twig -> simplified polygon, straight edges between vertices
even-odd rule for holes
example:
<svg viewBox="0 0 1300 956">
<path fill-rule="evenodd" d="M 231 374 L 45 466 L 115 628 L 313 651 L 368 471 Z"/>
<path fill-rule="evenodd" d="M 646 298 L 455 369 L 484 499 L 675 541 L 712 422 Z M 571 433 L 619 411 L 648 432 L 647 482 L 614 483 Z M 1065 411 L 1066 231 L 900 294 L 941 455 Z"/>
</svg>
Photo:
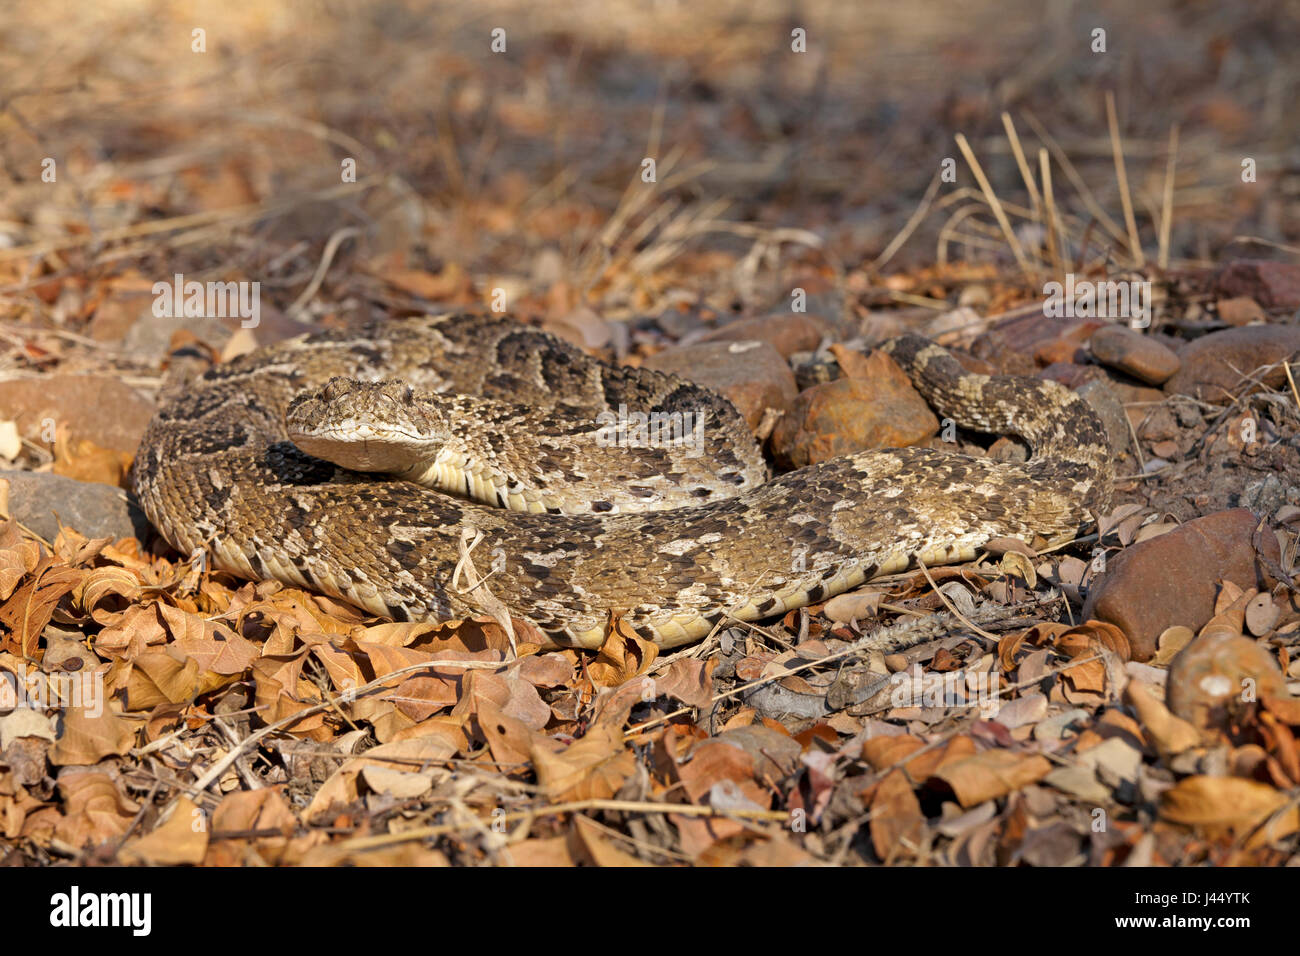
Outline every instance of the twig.
<svg viewBox="0 0 1300 956">
<path fill-rule="evenodd" d="M 336 231 L 329 237 L 316 270 L 308 284 L 286 311 L 289 316 L 297 318 L 305 305 L 318 290 L 323 282 L 337 250 L 345 239 L 361 234 L 361 230 L 356 227 L 347 227 Z"/>
<path fill-rule="evenodd" d="M 1145 264 L 1145 257 L 1139 241 L 1131 196 L 1128 184 L 1116 112 L 1114 95 L 1112 91 L 1106 91 L 1106 107 L 1114 161 L 1121 202 L 1125 220 L 1130 250 L 1136 268 L 1142 268 Z"/>
<path fill-rule="evenodd" d="M 518 656 L 516 638 L 510 612 L 506 605 L 489 590 L 486 581 L 496 569 L 487 576 L 481 576 L 473 563 L 472 552 L 484 539 L 484 534 L 476 528 L 462 527 L 458 545 L 459 557 L 452 576 L 451 587 L 458 593 L 468 592 L 477 604 L 500 625 L 506 633 L 510 646 L 512 659 Z M 463 573 L 467 581 L 467 586 L 462 588 L 459 582 Z"/>
<path fill-rule="evenodd" d="M 1298 413 L 1300 410 L 1300 391 L 1297 391 L 1297 385 L 1292 373 L 1290 362 L 1284 360 L 1282 364 L 1295 401 Z"/>
<path fill-rule="evenodd" d="M 955 139 L 979 185 L 1022 271 L 1028 279 L 1033 280 L 1034 274 L 998 198 L 964 135 L 957 132 Z"/>
<path fill-rule="evenodd" d="M 1163 270 L 1168 269 L 1168 262 L 1173 206 L 1174 185 L 1179 135 L 1179 126 L 1175 122 L 1170 129 L 1168 155 L 1162 201 L 1162 208 L 1158 255 L 1158 267 Z"/>
<path fill-rule="evenodd" d="M 567 802 L 525 810 L 513 811 L 496 818 L 504 822 L 589 810 L 607 810 L 620 812 L 677 814 L 689 816 L 749 819 L 785 822 L 790 819 L 790 812 L 781 810 L 743 809 L 722 810 L 706 806 L 609 799 L 589 799 Z M 330 849 L 342 852 L 362 851 L 474 829 L 483 825 L 483 821 L 477 818 L 472 822 L 422 826 L 396 833 L 350 839 L 331 845 Z"/>
<path fill-rule="evenodd" d="M 249 735 L 218 761 L 197 781 L 186 788 L 188 795 L 195 797 L 220 778 L 231 765 L 246 751 L 267 737 L 291 726 L 304 718 L 333 708 L 337 704 L 332 698 L 281 719 Z M 509 665 L 508 661 L 493 662 L 454 660 L 439 660 L 419 663 L 396 669 L 352 691 L 351 695 L 358 696 L 381 688 L 396 677 L 425 670 L 447 667 L 470 669 L 497 669 Z"/>
<path fill-rule="evenodd" d="M 1009 112 L 1004 111 L 1001 116 L 1005 131 L 1010 144 L 1020 172 L 1030 197 L 1035 219 L 1040 219 L 1042 207 L 1037 187 L 1034 180 L 1032 172 L 1027 161 L 1011 116 Z"/>
<path fill-rule="evenodd" d="M 1040 148 L 1038 156 L 1042 182 L 1048 234 L 1049 255 L 1052 265 L 1053 273 L 1057 276 L 1063 275 L 1065 232 L 1058 216 L 1052 184 L 1049 155 L 1046 149 Z"/>
<path fill-rule="evenodd" d="M 754 688 L 848 656 L 876 650 L 893 653 L 910 648 L 930 639 L 951 623 L 941 614 L 933 614 L 919 620 L 911 619 L 878 629 L 843 649 L 808 662 L 753 680 L 710 698 L 710 706 Z M 678 716 L 690 714 L 698 708 L 685 707 L 629 728 L 624 733 L 624 737 L 631 737 Z M 976 615 L 990 620 L 1001 619 L 1008 608 L 994 607 Z M 964 623 L 983 634 L 987 634 L 965 619 Z M 996 641 L 997 636 L 987 635 Z"/>
<path fill-rule="evenodd" d="M 918 554 L 916 558 L 917 565 L 931 587 L 952 614 L 982 637 L 996 641 L 998 637 L 978 627 L 959 611 L 944 593 L 940 590 L 925 564 Z"/>
<path fill-rule="evenodd" d="M 900 231 L 871 264 L 868 271 L 876 271 L 890 260 L 906 242 L 926 216 L 941 184 L 941 172 L 936 172 L 912 215 Z"/>
</svg>

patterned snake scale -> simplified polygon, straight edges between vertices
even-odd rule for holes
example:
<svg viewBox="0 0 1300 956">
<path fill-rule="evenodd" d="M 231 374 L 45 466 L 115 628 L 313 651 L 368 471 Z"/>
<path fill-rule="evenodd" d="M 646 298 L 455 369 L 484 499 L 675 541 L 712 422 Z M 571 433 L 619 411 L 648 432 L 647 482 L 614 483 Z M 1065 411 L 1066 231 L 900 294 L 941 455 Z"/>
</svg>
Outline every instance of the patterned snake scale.
<svg viewBox="0 0 1300 956">
<path fill-rule="evenodd" d="M 992 537 L 1070 539 L 1110 503 L 1112 458 L 1101 422 L 1081 398 L 1056 382 L 968 373 L 947 351 L 913 335 L 883 345 L 939 414 L 980 432 L 1019 434 L 1034 450 L 1027 463 L 1006 462 L 922 448 L 868 451 L 827 461 L 766 481 L 754 441 L 733 406 L 712 391 L 660 373 L 608 365 L 553 337 L 500 316 L 449 314 L 372 323 L 354 331 L 314 333 L 254 352 L 213 368 L 158 410 L 143 440 L 132 471 L 135 493 L 156 529 L 184 555 L 206 550 L 212 567 L 256 580 L 270 578 L 325 593 L 394 620 L 444 619 L 482 613 L 477 597 L 452 581 L 466 539 L 482 536 L 469 556 L 496 598 L 558 645 L 599 647 L 615 612 L 645 637 L 666 648 L 696 640 L 727 618 L 748 621 L 772 617 L 914 565 L 967 561 Z M 351 471 L 310 456 L 288 441 L 284 415 L 294 399 L 338 376 L 363 382 L 394 380 L 431 392 L 482 396 L 555 417 L 535 458 L 541 482 L 564 472 L 587 490 L 587 513 L 524 513 L 488 506 L 395 478 Z M 597 415 L 619 408 L 693 410 L 710 422 L 706 454 L 715 483 L 692 490 L 700 503 L 639 514 L 616 506 L 609 489 L 654 488 L 654 475 L 677 471 L 679 449 L 629 448 L 611 475 L 576 474 L 562 459 L 564 429 L 590 430 Z M 490 446 L 511 442 L 510 422 L 500 415 L 484 426 Z"/>
</svg>

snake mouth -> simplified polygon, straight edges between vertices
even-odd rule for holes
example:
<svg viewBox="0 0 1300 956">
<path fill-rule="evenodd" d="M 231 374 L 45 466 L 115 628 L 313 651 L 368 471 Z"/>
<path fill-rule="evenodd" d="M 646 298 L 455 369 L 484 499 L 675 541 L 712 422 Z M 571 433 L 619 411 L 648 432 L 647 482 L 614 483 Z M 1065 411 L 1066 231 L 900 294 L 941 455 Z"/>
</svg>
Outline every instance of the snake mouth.
<svg viewBox="0 0 1300 956">
<path fill-rule="evenodd" d="M 308 454 L 353 470 L 385 472 L 408 469 L 427 455 L 427 437 L 413 434 L 392 426 L 376 426 L 370 423 L 345 420 L 336 425 L 305 432 L 290 428 L 289 437 L 298 448 Z"/>
</svg>

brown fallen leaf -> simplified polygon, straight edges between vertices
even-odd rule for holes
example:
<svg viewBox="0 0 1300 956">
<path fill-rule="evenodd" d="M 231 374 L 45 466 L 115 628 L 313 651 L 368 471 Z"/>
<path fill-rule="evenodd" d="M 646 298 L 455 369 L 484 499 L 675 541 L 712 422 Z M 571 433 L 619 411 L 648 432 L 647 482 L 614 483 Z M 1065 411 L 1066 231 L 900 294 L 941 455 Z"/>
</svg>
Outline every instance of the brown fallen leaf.
<svg viewBox="0 0 1300 956">
<path fill-rule="evenodd" d="M 135 659 L 127 683 L 127 709 L 133 711 L 149 710 L 163 704 L 178 704 L 191 702 L 200 696 L 237 681 L 240 674 L 223 674 L 201 668 L 197 659 L 187 656 L 174 643 L 162 650 L 146 652 Z"/>
<path fill-rule="evenodd" d="M 888 865 L 901 855 L 912 856 L 919 847 L 925 819 L 911 782 L 903 772 L 896 770 L 886 776 L 876 788 L 870 806 L 870 833 L 875 854 Z"/>
<path fill-rule="evenodd" d="M 621 619 L 616 618 L 612 623 L 607 637 L 594 660 L 588 664 L 587 669 L 592 681 L 599 687 L 617 687 L 648 670 L 658 656 L 658 646 L 644 640 Z"/>
<path fill-rule="evenodd" d="M 534 740 L 535 734 L 534 730 L 515 718 L 506 714 L 491 700 L 485 698 L 480 700 L 477 709 L 477 722 L 481 732 L 487 742 L 493 758 L 503 771 L 509 772 L 527 765 L 532 748 L 543 744 Z"/>
<path fill-rule="evenodd" d="M 863 743 L 862 757 L 874 770 L 882 771 L 904 761 L 900 767 L 917 783 L 932 775 L 942 766 L 974 755 L 976 751 L 974 740 L 967 735 L 962 734 L 945 741 L 942 746 L 930 748 L 910 759 L 905 759 L 926 747 L 926 743 L 913 735 L 905 735 L 871 738 Z"/>
<path fill-rule="evenodd" d="M 716 658 L 705 661 L 694 658 L 680 658 L 669 665 L 665 673 L 655 679 L 657 692 L 673 698 L 690 707 L 701 708 L 707 707 L 712 703 L 713 691 L 711 675 L 717 663 Z"/>
<path fill-rule="evenodd" d="M 1133 707 L 1143 731 L 1161 754 L 1168 756 L 1177 755 L 1201 743 L 1201 733 L 1195 726 L 1172 713 L 1150 688 L 1148 684 L 1135 680 L 1127 685 L 1124 694 L 1126 701 Z"/>
<path fill-rule="evenodd" d="M 118 853 L 118 859 L 125 864 L 164 865 L 196 865 L 204 860 L 208 844 L 208 828 L 203 812 L 187 797 L 183 795 L 176 800 L 167 819 L 146 836 L 129 839 Z"/>
<path fill-rule="evenodd" d="M 250 862 L 268 865 L 292 861 L 329 838 L 323 832 L 313 831 L 301 836 L 293 836 L 300 824 L 278 788 L 267 787 L 257 790 L 240 790 L 227 794 L 212 814 L 211 831 L 225 834 L 242 833 L 262 833 L 255 837 L 229 838 L 211 841 L 204 863 L 213 866 L 246 865 Z M 280 830 L 280 835 L 266 835 L 268 831 Z"/>
<path fill-rule="evenodd" d="M 566 834 L 560 836 L 525 839 L 509 845 L 503 853 L 512 865 L 520 867 L 573 867 L 579 864 L 570 850 L 571 835 Z"/>
<path fill-rule="evenodd" d="M 597 713 L 586 735 L 560 750 L 554 750 L 555 740 L 539 735 L 533 736 L 529 752 L 539 783 L 552 799 L 559 801 L 609 798 L 617 792 L 625 780 L 636 771 L 637 757 L 624 740 L 623 729 L 631 709 L 639 699 L 639 689 L 635 683 L 629 683 L 607 695 L 600 701 Z"/>
<path fill-rule="evenodd" d="M 359 797 L 357 782 L 363 769 L 370 766 L 385 767 L 402 771 L 418 770 L 427 765 L 439 765 L 456 753 L 446 742 L 434 737 L 427 736 L 381 744 L 362 755 L 348 759 L 329 777 L 316 793 L 303 815 L 304 820 L 311 820 L 334 805 L 351 803 Z"/>
<path fill-rule="evenodd" d="M 1039 780 L 1051 771 L 1052 765 L 1048 759 L 1039 754 L 1026 754 L 1004 749 L 992 749 L 972 756 L 948 763 L 934 772 L 931 778 L 941 781 L 951 789 L 963 808 L 969 808 L 988 800 L 997 798 Z"/>
<path fill-rule="evenodd" d="M 755 780 L 754 759 L 743 749 L 711 738 L 700 742 L 689 751 L 689 760 L 678 764 L 676 772 L 692 803 L 703 803 L 717 784 L 723 781 L 734 783 L 742 795 L 761 809 L 770 806 L 770 795 Z"/>
<path fill-rule="evenodd" d="M 137 724 L 110 711 L 108 702 L 103 702 L 103 712 L 92 717 L 86 707 L 69 707 L 63 713 L 61 734 L 49 754 L 50 762 L 56 766 L 89 766 L 108 756 L 126 754 L 135 743 Z"/>
<path fill-rule="evenodd" d="M 635 771 L 637 763 L 635 754 L 625 746 L 621 730 L 605 726 L 593 726 L 584 737 L 558 752 L 553 752 L 535 738 L 531 743 L 529 754 L 540 784 L 551 798 L 559 802 L 575 800 L 611 798 Z"/>
<path fill-rule="evenodd" d="M 618 848 L 613 839 L 613 832 L 583 814 L 576 814 L 573 819 L 573 827 L 571 831 L 570 850 L 574 856 L 584 856 L 586 861 L 597 866 L 608 867 L 642 867 L 652 865 Z"/>
<path fill-rule="evenodd" d="M 255 689 L 254 704 L 261 708 L 259 715 L 264 722 L 273 723 L 307 710 L 319 702 L 319 691 L 302 673 L 306 652 L 289 657 L 269 656 L 264 653 L 252 666 Z M 306 716 L 289 727 L 287 732 L 297 736 L 320 740 L 328 739 L 333 733 L 325 726 L 326 713 L 318 712 Z"/>
<path fill-rule="evenodd" d="M 89 573 L 83 569 L 54 564 L 52 557 L 46 556 L 0 608 L 0 628 L 7 632 L 0 642 L 0 650 L 8 650 L 22 657 L 40 660 L 38 641 L 61 599 L 76 588 Z"/>
<path fill-rule="evenodd" d="M 9 598 L 22 580 L 38 566 L 43 555 L 43 550 L 37 542 L 25 536 L 16 521 L 6 520 L 0 526 L 0 601 Z"/>
<path fill-rule="evenodd" d="M 142 593 L 142 582 L 138 573 L 123 567 L 106 566 L 92 569 L 72 595 L 74 605 L 91 616 L 93 620 L 102 625 L 114 624 L 121 620 L 127 609 Z"/>
<path fill-rule="evenodd" d="M 121 837 L 126 832 L 139 808 L 121 792 L 109 774 L 94 769 L 61 773 L 58 780 L 58 791 L 63 800 L 63 816 L 54 827 L 53 838 L 74 850 L 96 846 Z"/>
<path fill-rule="evenodd" d="M 1159 812 L 1161 817 L 1171 822 L 1196 828 L 1212 838 L 1222 836 L 1239 837 L 1253 830 L 1289 802 L 1287 795 L 1268 785 L 1257 781 L 1234 777 L 1191 776 L 1184 779 L 1161 795 Z M 1280 839 L 1300 829 L 1300 808 L 1290 805 L 1284 814 L 1266 828 L 1270 839 Z"/>
</svg>

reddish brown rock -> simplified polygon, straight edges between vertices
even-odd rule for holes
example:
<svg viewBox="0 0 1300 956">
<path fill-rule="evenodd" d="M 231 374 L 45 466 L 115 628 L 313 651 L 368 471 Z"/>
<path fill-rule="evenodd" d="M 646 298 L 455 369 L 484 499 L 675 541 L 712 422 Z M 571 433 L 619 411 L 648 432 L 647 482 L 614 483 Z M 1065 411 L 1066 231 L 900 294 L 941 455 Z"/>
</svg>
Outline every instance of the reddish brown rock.
<svg viewBox="0 0 1300 956">
<path fill-rule="evenodd" d="M 1241 635 L 1213 633 L 1208 632 L 1190 642 L 1172 661 L 1166 686 L 1166 701 L 1170 711 L 1202 730 L 1225 730 L 1234 717 L 1239 717 L 1250 704 L 1264 696 L 1286 696 L 1286 689 L 1282 673 L 1275 658 L 1263 645 Z"/>
<path fill-rule="evenodd" d="M 1112 324 L 1103 326 L 1093 333 L 1089 341 L 1089 346 L 1094 358 L 1100 363 L 1128 374 L 1148 384 L 1159 385 L 1171 378 L 1179 369 L 1181 364 L 1178 356 L 1166 346 L 1125 326 Z"/>
<path fill-rule="evenodd" d="M 1220 319 L 1231 326 L 1241 326 L 1256 322 L 1264 321 L 1266 317 L 1264 310 L 1253 298 L 1243 296 L 1217 301 L 1217 312 Z"/>
<path fill-rule="evenodd" d="M 740 342 L 717 342 L 673 347 L 648 358 L 643 366 L 672 373 L 721 393 L 738 408 L 751 428 L 757 428 L 767 407 L 783 412 L 790 408 L 797 394 L 794 376 L 782 355 L 769 343 L 751 340 Z"/>
<path fill-rule="evenodd" d="M 779 423 L 772 437 L 772 450 L 782 467 L 801 467 L 839 456 L 877 447 L 898 447 L 916 444 L 937 433 L 939 422 L 921 396 L 912 387 L 906 375 L 883 353 L 877 352 L 863 359 L 868 376 L 844 378 L 808 389 L 799 395 L 790 411 Z"/>
<path fill-rule="evenodd" d="M 1091 381 L 1106 380 L 1106 372 L 1094 365 L 1081 365 L 1070 362 L 1055 362 L 1042 369 L 1038 374 L 1039 378 L 1055 381 L 1072 389 L 1076 389 Z"/>
<path fill-rule="evenodd" d="M 1222 298 L 1250 297 L 1266 309 L 1291 309 L 1300 308 L 1300 264 L 1261 260 L 1239 260 L 1226 266 L 1216 279 L 1215 290 Z"/>
<path fill-rule="evenodd" d="M 1111 560 L 1107 569 L 1090 590 L 1081 617 L 1111 622 L 1123 630 L 1131 643 L 1134 661 L 1147 661 L 1155 654 L 1157 637 L 1166 629 L 1180 624 L 1196 631 L 1212 618 L 1219 580 L 1229 580 L 1243 589 L 1267 586 L 1257 561 L 1253 541 L 1258 520 L 1249 509 L 1237 508 L 1196 519 L 1171 532 L 1134 544 Z M 1280 557 L 1276 536 L 1267 530 L 1259 536 L 1264 553 L 1275 563 Z"/>
<path fill-rule="evenodd" d="M 1186 395 L 1212 402 L 1224 402 L 1242 386 L 1242 375 L 1290 359 L 1300 352 L 1300 326 L 1286 325 L 1254 325 L 1215 332 L 1201 337 L 1186 345 L 1179 353 L 1183 368 L 1163 385 L 1166 392 Z M 1260 377 L 1269 387 L 1279 387 L 1287 380 L 1281 365 Z"/>
<path fill-rule="evenodd" d="M 740 319 L 712 330 L 694 341 L 701 342 L 710 342 L 755 340 L 767 342 L 777 349 L 780 354 L 787 359 L 796 352 L 814 351 L 826 337 L 834 335 L 831 324 L 820 316 L 808 313 L 787 313 L 775 315 Z"/>
<path fill-rule="evenodd" d="M 1053 339 L 1039 343 L 1033 350 L 1033 356 L 1038 365 L 1047 366 L 1057 363 L 1070 363 L 1086 361 L 1086 357 L 1083 348 L 1095 331 L 1103 326 L 1103 322 L 1096 320 L 1088 320 L 1076 324 L 1063 331 L 1060 335 Z"/>
<path fill-rule="evenodd" d="M 17 379 L 0 382 L 0 418 L 17 420 L 20 433 L 43 445 L 50 446 L 51 430 L 66 428 L 72 441 L 87 440 L 103 448 L 134 454 L 154 407 L 116 377 L 97 375 L 56 374 L 38 379 Z"/>
</svg>

